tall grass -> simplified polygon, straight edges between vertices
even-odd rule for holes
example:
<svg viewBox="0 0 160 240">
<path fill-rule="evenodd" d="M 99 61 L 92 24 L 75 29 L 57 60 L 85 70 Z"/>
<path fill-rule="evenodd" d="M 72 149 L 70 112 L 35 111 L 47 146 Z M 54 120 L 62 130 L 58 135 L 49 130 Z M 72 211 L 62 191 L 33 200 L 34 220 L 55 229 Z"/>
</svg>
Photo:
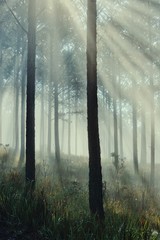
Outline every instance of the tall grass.
<svg viewBox="0 0 160 240">
<path fill-rule="evenodd" d="M 109 198 L 108 196 L 104 197 L 104 204 L 106 216 L 104 223 L 99 223 L 94 217 L 90 217 L 88 203 L 88 196 L 87 187 L 82 187 L 80 183 L 75 181 L 70 182 L 66 182 L 62 189 L 58 184 L 52 184 L 50 180 L 46 178 L 42 181 L 38 183 L 34 192 L 26 191 L 23 181 L 23 177 L 18 172 L 11 172 L 3 176 L 0 183 L 0 224 L 5 221 L 6 227 L 3 231 L 10 230 L 10 235 L 14 235 L 14 239 L 19 239 L 54 240 L 97 240 L 101 239 L 108 240 L 129 240 L 136 239 L 145 240 L 158 239 L 157 235 L 152 234 L 152 228 L 159 232 L 159 219 L 151 208 L 141 212 L 139 207 L 133 209 L 130 207 L 129 203 L 135 199 L 129 199 L 129 191 L 126 195 L 128 194 L 128 204 L 126 200 Z M 138 198 L 138 196 L 133 194 L 132 197 Z M 140 199 L 135 200 L 140 202 Z"/>
</svg>

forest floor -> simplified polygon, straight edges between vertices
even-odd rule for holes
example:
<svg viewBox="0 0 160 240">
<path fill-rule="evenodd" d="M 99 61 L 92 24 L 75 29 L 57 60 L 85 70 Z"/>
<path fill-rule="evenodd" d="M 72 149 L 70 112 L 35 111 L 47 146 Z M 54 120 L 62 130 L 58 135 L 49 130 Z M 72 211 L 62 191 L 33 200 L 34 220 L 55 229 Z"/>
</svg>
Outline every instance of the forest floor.
<svg viewBox="0 0 160 240">
<path fill-rule="evenodd" d="M 87 165 L 81 163 L 84 161 L 77 162 L 75 163 L 71 162 L 64 165 L 63 174 L 63 186 L 60 185 L 55 177 L 56 173 L 51 176 L 49 167 L 39 164 L 37 167 L 37 181 L 35 191 L 31 193 L 26 193 L 24 181 L 24 172 L 20 173 L 15 169 L 6 173 L 1 172 L 0 183 L 0 240 L 160 240 L 160 193 L 157 185 L 154 190 L 148 187 L 146 169 L 138 178 L 134 180 L 135 175 L 128 173 L 127 168 L 122 167 L 118 173 L 116 173 L 113 166 L 107 166 L 107 170 L 103 168 L 104 173 L 103 192 L 105 216 L 105 221 L 102 223 L 97 222 L 97 220 L 90 216 L 88 202 L 88 186 L 87 173 L 88 175 Z"/>
</svg>

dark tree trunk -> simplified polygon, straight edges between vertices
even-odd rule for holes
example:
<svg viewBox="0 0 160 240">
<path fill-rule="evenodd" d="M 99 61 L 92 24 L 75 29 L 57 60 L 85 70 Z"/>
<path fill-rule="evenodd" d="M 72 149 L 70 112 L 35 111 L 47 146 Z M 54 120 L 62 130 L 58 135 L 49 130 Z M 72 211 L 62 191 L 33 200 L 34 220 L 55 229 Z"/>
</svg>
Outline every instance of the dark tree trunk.
<svg viewBox="0 0 160 240">
<path fill-rule="evenodd" d="M 29 0 L 28 5 L 28 46 L 27 67 L 27 95 L 26 124 L 26 181 L 32 182 L 34 185 L 35 179 L 35 67 L 36 45 L 36 0 Z"/>
<path fill-rule="evenodd" d="M 89 203 L 91 214 L 95 215 L 101 219 L 105 218 L 104 217 L 103 201 L 102 194 L 102 175 L 101 168 L 100 145 L 99 139 L 98 118 L 98 111 L 97 88 L 97 59 L 96 30 L 96 0 L 88 0 L 87 23 L 87 105 L 88 127 L 88 136 L 89 158 Z"/>
</svg>

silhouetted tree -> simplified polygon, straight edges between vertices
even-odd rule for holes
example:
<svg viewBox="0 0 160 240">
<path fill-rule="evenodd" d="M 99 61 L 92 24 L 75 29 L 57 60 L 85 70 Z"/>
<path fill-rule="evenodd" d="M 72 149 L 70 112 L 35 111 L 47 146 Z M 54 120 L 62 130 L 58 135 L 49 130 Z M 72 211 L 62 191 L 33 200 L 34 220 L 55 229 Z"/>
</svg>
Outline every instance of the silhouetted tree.
<svg viewBox="0 0 160 240">
<path fill-rule="evenodd" d="M 102 177 L 101 168 L 100 145 L 99 139 L 98 118 L 98 114 L 97 91 L 97 55 L 96 34 L 97 36 L 96 29 L 96 0 L 88 0 L 87 21 L 87 105 L 88 127 L 88 136 L 89 158 L 89 203 L 91 214 L 95 215 L 101 219 L 104 219 L 104 214 L 102 194 Z"/>
<path fill-rule="evenodd" d="M 36 0 L 29 0 L 28 3 L 28 45 L 27 66 L 27 97 L 26 124 L 26 180 L 29 181 L 35 182 L 35 65 L 36 45 Z"/>
</svg>

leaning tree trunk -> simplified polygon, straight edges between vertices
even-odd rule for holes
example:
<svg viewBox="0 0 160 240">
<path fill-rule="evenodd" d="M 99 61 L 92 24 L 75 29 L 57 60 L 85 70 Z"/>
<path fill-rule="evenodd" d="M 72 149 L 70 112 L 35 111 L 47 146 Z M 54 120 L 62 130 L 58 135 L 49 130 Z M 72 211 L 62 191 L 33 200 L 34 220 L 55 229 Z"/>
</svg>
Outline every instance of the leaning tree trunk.
<svg viewBox="0 0 160 240">
<path fill-rule="evenodd" d="M 104 214 L 102 194 L 102 176 L 101 167 L 100 144 L 99 138 L 98 119 L 98 111 L 97 88 L 97 54 L 96 31 L 96 0 L 88 0 L 87 23 L 87 105 L 88 127 L 88 136 L 89 158 L 89 203 L 91 214 L 95 215 L 101 219 L 104 219 Z"/>
<path fill-rule="evenodd" d="M 26 124 L 26 181 L 32 182 L 34 185 L 35 179 L 35 67 L 36 45 L 36 0 L 29 0 L 28 11 L 28 45 L 27 66 L 27 95 Z"/>
</svg>

